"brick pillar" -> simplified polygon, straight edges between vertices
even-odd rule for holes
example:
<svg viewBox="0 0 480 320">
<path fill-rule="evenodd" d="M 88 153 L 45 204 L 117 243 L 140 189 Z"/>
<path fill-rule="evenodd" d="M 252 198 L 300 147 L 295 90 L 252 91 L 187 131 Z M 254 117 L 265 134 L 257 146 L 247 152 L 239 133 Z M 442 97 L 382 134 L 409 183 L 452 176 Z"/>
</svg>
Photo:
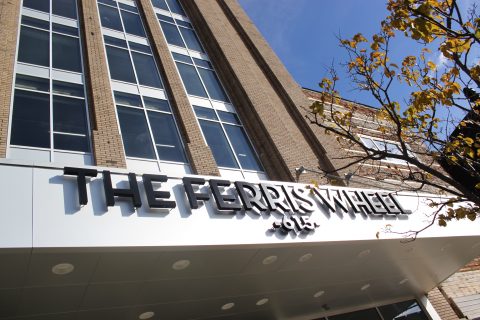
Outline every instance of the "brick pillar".
<svg viewBox="0 0 480 320">
<path fill-rule="evenodd" d="M 428 293 L 428 298 L 430 302 L 442 320 L 459 320 L 459 318 L 454 311 L 445 297 L 442 293 L 438 288 L 435 288 Z"/>
<path fill-rule="evenodd" d="M 251 137 L 269 177 L 275 180 L 295 181 L 295 168 L 302 165 L 315 168 L 319 163 L 316 155 L 286 108 L 285 103 L 260 65 L 259 59 L 249 49 L 249 44 L 244 41 L 227 16 L 218 1 L 188 0 L 182 2 L 190 17 L 206 49 L 242 120 L 250 137 Z M 300 176 L 300 180 L 306 182 L 313 178 L 311 174 L 306 173 Z"/>
<path fill-rule="evenodd" d="M 153 51 L 156 53 L 158 62 L 169 98 L 180 129 L 190 163 L 194 172 L 201 175 L 210 175 L 219 176 L 219 171 L 210 148 L 206 144 L 202 137 L 201 129 L 199 126 L 180 77 L 177 71 L 175 63 L 172 58 L 165 38 L 162 32 L 155 13 L 151 4 L 150 0 L 139 0 L 138 3 L 143 12 L 148 32 L 149 32 Z"/>
<path fill-rule="evenodd" d="M 14 73 L 15 57 L 16 53 L 18 29 L 19 27 L 20 1 L 0 0 L 0 158 L 5 158 L 6 154 L 8 133 L 10 110 Z"/>
<path fill-rule="evenodd" d="M 121 138 L 117 123 L 115 105 L 113 100 L 107 63 L 103 42 L 100 21 L 98 13 L 96 0 L 81 0 L 81 20 L 85 46 L 84 51 L 85 62 L 86 64 L 85 76 L 88 87 L 89 97 L 89 104 L 91 116 L 92 128 L 92 138 L 93 152 L 96 165 L 109 167 L 126 168 L 126 161 Z"/>
</svg>

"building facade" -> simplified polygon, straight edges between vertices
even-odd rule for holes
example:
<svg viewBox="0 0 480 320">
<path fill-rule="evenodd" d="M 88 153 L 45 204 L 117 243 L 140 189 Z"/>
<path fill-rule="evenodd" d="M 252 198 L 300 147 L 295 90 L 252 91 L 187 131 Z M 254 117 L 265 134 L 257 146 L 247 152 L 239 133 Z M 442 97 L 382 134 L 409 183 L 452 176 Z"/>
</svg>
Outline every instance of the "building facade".
<svg viewBox="0 0 480 320">
<path fill-rule="evenodd" d="M 341 149 L 335 140 L 304 120 L 315 93 L 302 91 L 235 0 L 0 0 L 0 198 L 3 204 L 0 216 L 0 319 L 445 319 L 451 308 L 436 286 L 477 255 L 480 249 L 480 233 L 473 223 L 455 222 L 446 230 L 432 226 L 415 241 L 406 243 L 389 229 L 408 230 L 424 223 L 432 209 L 427 204 L 440 195 L 405 193 L 383 185 L 343 179 L 346 172 L 337 173 L 335 182 L 305 168 L 332 171 L 343 166 L 342 154 L 353 151 Z M 383 143 L 370 136 L 365 142 Z"/>
</svg>

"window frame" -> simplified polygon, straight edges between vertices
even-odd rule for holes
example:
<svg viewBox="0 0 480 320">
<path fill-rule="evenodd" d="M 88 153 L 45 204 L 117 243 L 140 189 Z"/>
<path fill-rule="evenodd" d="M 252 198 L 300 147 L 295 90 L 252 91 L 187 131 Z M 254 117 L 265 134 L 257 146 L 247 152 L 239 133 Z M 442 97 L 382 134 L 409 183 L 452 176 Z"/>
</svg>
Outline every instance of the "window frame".
<svg viewBox="0 0 480 320">
<path fill-rule="evenodd" d="M 396 145 L 399 149 L 400 152 L 401 150 L 401 146 L 399 142 L 398 141 L 388 140 L 362 134 L 358 134 L 358 136 L 362 145 L 368 148 L 365 143 L 364 139 L 369 139 L 373 142 L 375 147 L 377 151 L 384 151 L 385 149 L 379 145 L 378 146 L 378 142 L 388 143 Z M 380 160 L 380 161 L 388 163 L 404 165 L 413 165 L 411 164 L 410 164 L 406 161 L 401 159 L 391 158 L 387 156 L 385 159 Z M 412 151 L 408 144 L 406 144 L 409 155 L 410 156 L 414 158 L 416 157 Z"/>
</svg>

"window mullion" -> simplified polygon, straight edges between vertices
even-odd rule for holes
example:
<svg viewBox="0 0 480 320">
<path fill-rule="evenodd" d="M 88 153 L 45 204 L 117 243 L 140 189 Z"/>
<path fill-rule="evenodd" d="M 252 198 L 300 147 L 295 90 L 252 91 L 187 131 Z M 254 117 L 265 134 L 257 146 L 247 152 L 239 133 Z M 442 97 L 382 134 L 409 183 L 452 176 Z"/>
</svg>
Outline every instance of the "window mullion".
<svg viewBox="0 0 480 320">
<path fill-rule="evenodd" d="M 50 87 L 49 98 L 50 102 L 49 106 L 50 128 L 50 162 L 54 162 L 54 133 L 53 102 L 53 17 L 52 13 L 53 9 L 53 0 L 50 0 L 49 7 L 50 5 L 49 16 L 49 76 L 49 83 Z"/>
<path fill-rule="evenodd" d="M 159 163 L 160 159 L 156 145 L 156 141 L 151 127 L 150 121 L 147 110 L 146 111 L 144 100 L 142 95 L 140 95 L 143 107 L 143 112 L 146 119 L 147 125 L 153 146 L 154 151 L 158 166 L 160 166 L 159 167 L 161 171 L 161 168 Z"/>
</svg>

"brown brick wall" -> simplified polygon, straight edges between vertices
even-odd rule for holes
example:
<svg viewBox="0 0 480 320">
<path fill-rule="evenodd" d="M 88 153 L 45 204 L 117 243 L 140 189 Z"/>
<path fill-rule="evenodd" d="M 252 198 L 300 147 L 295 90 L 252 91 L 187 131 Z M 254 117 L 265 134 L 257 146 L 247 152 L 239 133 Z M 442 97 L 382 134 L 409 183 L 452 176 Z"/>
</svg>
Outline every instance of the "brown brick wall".
<svg viewBox="0 0 480 320">
<path fill-rule="evenodd" d="M 95 0 L 81 0 L 81 20 L 84 37 L 85 48 L 84 52 L 86 64 L 86 79 L 88 79 L 89 102 L 92 125 L 92 138 L 93 152 L 96 165 L 101 166 L 126 168 L 126 161 L 120 134 L 117 124 L 115 107 L 113 99 L 103 42 L 100 22 L 97 9 L 97 4 Z"/>
<path fill-rule="evenodd" d="M 7 143 L 12 90 L 17 40 L 18 29 L 19 27 L 20 1 L 6 0 L 0 0 L 0 158 L 6 157 Z"/>
<path fill-rule="evenodd" d="M 238 112 L 270 178 L 276 180 L 295 181 L 295 168 L 304 165 L 312 164 L 315 168 L 320 163 L 314 151 L 306 141 L 303 134 L 296 125 L 285 106 L 282 98 L 272 85 L 271 81 L 259 64 L 258 57 L 254 56 L 233 25 L 230 17 L 227 16 L 219 2 L 198 0 L 194 1 L 182 1 L 210 57 Z M 305 174 L 300 176 L 301 181 L 309 181 L 316 176 Z"/>
<path fill-rule="evenodd" d="M 428 298 L 430 302 L 442 320 L 459 320 L 459 318 L 454 311 L 447 300 L 442 293 L 438 288 L 435 288 L 428 293 Z"/>
<path fill-rule="evenodd" d="M 162 32 L 150 0 L 140 0 L 137 1 L 143 12 L 146 24 L 152 40 L 152 46 L 158 55 L 157 61 L 161 71 L 174 113 L 177 119 L 190 163 L 194 172 L 201 175 L 220 175 L 211 151 L 202 138 L 201 130 L 196 119 L 179 75 Z"/>
</svg>

